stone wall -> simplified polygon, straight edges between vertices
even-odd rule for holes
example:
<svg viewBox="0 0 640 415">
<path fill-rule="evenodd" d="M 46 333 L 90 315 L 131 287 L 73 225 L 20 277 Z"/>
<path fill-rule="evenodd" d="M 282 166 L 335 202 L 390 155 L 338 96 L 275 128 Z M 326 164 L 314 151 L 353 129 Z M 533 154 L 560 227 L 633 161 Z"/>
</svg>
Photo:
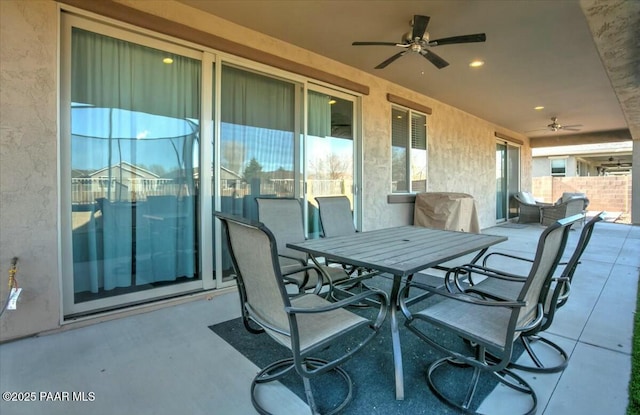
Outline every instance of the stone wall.
<svg viewBox="0 0 640 415">
<path fill-rule="evenodd" d="M 550 176 L 533 178 L 533 183 L 532 192 L 535 197 L 546 202 L 554 202 L 560 198 L 563 192 L 579 192 L 586 193 L 590 203 L 587 210 L 594 211 L 622 212 L 621 218 L 629 218 L 631 210 L 632 178 L 629 174 L 625 176 L 602 176 L 580 177 L 552 177 Z"/>
</svg>

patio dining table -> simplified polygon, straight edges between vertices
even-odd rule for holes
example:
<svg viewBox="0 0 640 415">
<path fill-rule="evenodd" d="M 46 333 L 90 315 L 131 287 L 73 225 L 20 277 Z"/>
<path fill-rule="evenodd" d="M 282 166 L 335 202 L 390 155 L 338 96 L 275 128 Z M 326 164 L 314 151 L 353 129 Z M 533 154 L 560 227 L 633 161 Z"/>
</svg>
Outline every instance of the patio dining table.
<svg viewBox="0 0 640 415">
<path fill-rule="evenodd" d="M 303 242 L 286 244 L 290 248 L 309 253 L 315 263 L 319 258 L 370 269 L 393 275 L 393 283 L 390 296 L 391 331 L 394 363 L 396 400 L 404 400 L 404 390 L 401 348 L 398 327 L 398 294 L 403 280 L 419 271 L 438 266 L 446 262 L 474 252 L 478 252 L 472 261 L 479 259 L 490 246 L 507 240 L 507 237 L 442 230 L 413 226 L 403 226 L 356 233 L 349 235 L 330 238 L 311 239 Z"/>
</svg>

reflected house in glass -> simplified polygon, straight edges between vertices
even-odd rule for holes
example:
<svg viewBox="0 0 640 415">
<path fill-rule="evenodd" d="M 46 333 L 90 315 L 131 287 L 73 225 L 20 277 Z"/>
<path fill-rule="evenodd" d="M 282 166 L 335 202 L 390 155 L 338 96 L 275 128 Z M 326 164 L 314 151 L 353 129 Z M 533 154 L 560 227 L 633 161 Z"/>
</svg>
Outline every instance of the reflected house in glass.
<svg viewBox="0 0 640 415">
<path fill-rule="evenodd" d="M 86 194 L 105 198 L 105 194 L 112 193 L 117 200 L 124 200 L 135 201 L 139 196 L 146 200 L 147 195 L 155 193 L 160 194 L 166 192 L 163 185 L 170 185 L 173 179 L 162 178 L 157 174 L 138 166 L 132 164 L 122 160 L 118 164 L 95 171 L 84 177 L 78 177 L 72 178 L 74 184 L 82 185 L 83 193 L 77 195 L 80 201 L 88 202 Z M 95 196 L 92 200 L 98 199 Z"/>
</svg>

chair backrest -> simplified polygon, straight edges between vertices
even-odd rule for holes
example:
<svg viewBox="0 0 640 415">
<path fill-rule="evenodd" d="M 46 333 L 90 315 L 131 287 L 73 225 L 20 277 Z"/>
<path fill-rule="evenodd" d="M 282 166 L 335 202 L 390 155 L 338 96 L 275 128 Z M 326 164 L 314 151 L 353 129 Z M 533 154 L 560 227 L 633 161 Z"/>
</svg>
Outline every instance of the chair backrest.
<svg viewBox="0 0 640 415">
<path fill-rule="evenodd" d="M 278 263 L 278 254 L 276 242 L 272 233 L 262 223 L 249 221 L 239 217 L 216 212 L 215 216 L 220 219 L 226 232 L 228 245 L 236 274 L 236 279 L 244 312 L 266 330 L 271 330 L 285 334 L 290 334 L 290 323 L 285 308 L 290 305 Z"/>
<path fill-rule="evenodd" d="M 571 282 L 576 269 L 580 262 L 580 259 L 590 240 L 596 223 L 604 220 L 605 212 L 600 212 L 584 225 L 574 251 L 569 260 L 566 264 L 560 277 L 568 279 L 568 283 L 563 281 L 555 285 L 553 289 L 547 295 L 548 297 L 545 302 L 545 312 L 547 320 L 541 329 L 544 330 L 550 326 L 555 314 L 556 309 L 564 305 L 567 300 Z"/>
<path fill-rule="evenodd" d="M 325 238 L 352 234 L 356 232 L 351 209 L 351 204 L 349 200 L 346 196 L 333 196 L 329 197 L 316 197 L 315 200 L 317 201 L 320 215 L 320 220 Z"/>
<path fill-rule="evenodd" d="M 587 199 L 578 197 L 575 198 L 572 198 L 568 200 L 560 203 L 565 205 L 565 218 L 576 214 L 582 214 L 587 204 Z"/>
<path fill-rule="evenodd" d="M 517 325 L 521 327 L 525 326 L 537 318 L 541 317 L 538 312 L 539 310 L 539 304 L 543 303 L 546 298 L 551 282 L 553 274 L 563 254 L 571 225 L 583 217 L 580 215 L 576 215 L 559 220 L 546 228 L 539 238 L 535 258 L 529 274 L 525 283 L 517 299 L 525 302 L 527 306 L 521 307 L 518 317 Z"/>
<path fill-rule="evenodd" d="M 306 260 L 306 254 L 300 251 L 293 250 L 286 247 L 287 243 L 295 243 L 305 241 L 302 207 L 299 200 L 294 198 L 256 198 L 258 209 L 258 220 L 266 226 L 275 237 L 277 245 L 278 253 L 293 258 L 298 258 L 302 260 Z"/>
<path fill-rule="evenodd" d="M 579 263 L 580 259 L 590 240 L 596 223 L 604 220 L 605 212 L 601 212 L 592 218 L 584 225 L 574 251 L 571 257 L 567 263 L 560 277 L 566 277 L 571 281 L 574 273 Z"/>
<path fill-rule="evenodd" d="M 589 204 L 589 200 L 585 193 L 569 192 L 564 192 L 561 197 L 560 197 L 556 203 L 556 204 L 560 204 L 565 203 L 574 199 L 578 199 L 582 201 L 584 205 L 582 210 L 585 210 Z"/>
</svg>

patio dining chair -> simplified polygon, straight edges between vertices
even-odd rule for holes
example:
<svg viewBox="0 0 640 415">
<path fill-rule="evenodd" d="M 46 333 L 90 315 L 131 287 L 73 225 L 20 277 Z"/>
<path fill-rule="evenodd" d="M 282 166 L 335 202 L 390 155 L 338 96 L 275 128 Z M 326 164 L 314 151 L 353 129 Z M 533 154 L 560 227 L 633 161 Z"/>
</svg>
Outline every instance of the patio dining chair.
<svg viewBox="0 0 640 415">
<path fill-rule="evenodd" d="M 571 257 L 566 263 L 559 263 L 563 268 L 559 276 L 552 279 L 552 283 L 544 301 L 544 318 L 542 324 L 527 332 L 523 332 L 519 338 L 532 363 L 533 364 L 511 362 L 510 366 L 514 368 L 534 372 L 549 373 L 563 371 L 569 363 L 569 354 L 560 346 L 539 334 L 548 329 L 552 323 L 557 310 L 565 304 L 569 297 L 574 274 L 580 262 L 580 258 L 587 247 L 596 224 L 604 219 L 605 213 L 601 212 L 584 225 Z M 507 298 L 515 298 L 525 281 L 516 282 L 493 279 L 486 279 L 476 283 L 472 276 L 465 282 L 470 285 L 465 291 Z M 490 269 L 503 269 L 515 263 L 511 261 L 523 261 L 530 264 L 535 263 L 532 259 L 499 252 L 491 252 L 483 258 L 483 266 L 489 270 L 489 262 L 495 263 Z M 536 353 L 537 346 L 545 346 L 551 349 L 557 358 L 542 358 L 542 353 Z M 496 261 L 499 257 L 503 259 L 503 266 L 499 267 Z M 461 286 L 460 282 L 456 282 L 456 286 Z M 549 353 L 544 356 L 551 356 Z"/>
<path fill-rule="evenodd" d="M 527 276 L 520 276 L 488 269 L 476 264 L 468 264 L 452 268 L 446 275 L 447 282 L 456 274 L 469 274 L 508 281 L 526 279 L 515 298 L 503 298 L 498 296 L 436 288 L 416 282 L 407 283 L 403 289 L 416 288 L 435 294 L 425 308 L 415 311 L 409 309 L 407 300 L 401 290 L 399 297 L 401 309 L 406 318 L 405 326 L 421 339 L 447 356 L 431 363 L 427 372 L 427 379 L 430 388 L 439 399 L 467 413 L 476 413 L 474 397 L 479 380 L 483 374 L 488 374 L 504 385 L 524 395 L 529 402 L 529 408 L 525 413 L 534 414 L 537 406 L 537 396 L 532 387 L 521 377 L 509 369 L 515 340 L 523 333 L 529 332 L 542 324 L 544 318 L 542 300 L 546 295 L 554 272 L 561 258 L 568 236 L 570 226 L 579 216 L 561 220 L 545 229 L 539 239 L 534 262 Z M 452 383 L 451 379 L 463 379 L 464 384 Z M 458 373 L 459 377 L 451 378 L 453 372 Z M 454 336 L 442 336 L 448 332 Z"/>
<path fill-rule="evenodd" d="M 345 196 L 324 196 L 315 198 L 318 204 L 320 220 L 324 237 L 333 237 L 351 235 L 358 232 L 354 224 L 350 200 Z M 343 269 L 352 277 L 359 276 L 357 281 L 352 280 L 353 283 L 358 283 L 364 279 L 371 277 L 380 273 L 374 271 L 352 266 L 347 264 L 342 264 Z"/>
<path fill-rule="evenodd" d="M 288 296 L 279 265 L 277 243 L 274 236 L 264 224 L 216 212 L 216 216 L 223 223 L 235 271 L 243 315 L 259 328 L 251 332 L 264 331 L 278 343 L 291 351 L 291 357 L 273 362 L 258 372 L 251 384 L 252 403 L 260 414 L 269 414 L 258 398 L 259 385 L 279 380 L 289 373 L 297 373 L 302 379 L 308 404 L 313 415 L 321 412 L 320 406 L 315 400 L 311 381 L 321 375 L 332 371 L 346 383 L 346 396 L 325 413 L 332 414 L 342 411 L 352 398 L 353 392 L 351 377 L 339 366 L 360 350 L 376 336 L 386 316 L 388 299 L 387 294 L 379 290 L 368 290 L 338 302 L 330 302 L 316 294 L 306 293 L 293 297 Z M 365 318 L 345 309 L 348 305 L 369 300 L 380 307 L 375 317 Z M 334 357 L 331 361 L 322 359 L 323 351 L 330 349 Z"/>
<path fill-rule="evenodd" d="M 353 219 L 350 200 L 345 196 L 324 196 L 315 198 L 318 204 L 321 225 L 324 237 L 332 237 L 352 234 L 357 232 Z"/>
<path fill-rule="evenodd" d="M 306 253 L 288 248 L 287 244 L 305 241 L 305 236 L 302 207 L 299 200 L 295 198 L 257 198 L 256 200 L 258 207 L 258 220 L 264 224 L 273 234 L 277 243 L 279 263 L 284 280 L 295 285 L 300 293 L 313 288 L 318 292 L 324 285 L 329 287 L 328 295 L 331 295 L 334 285 L 349 278 L 348 274 L 340 267 L 322 266 L 309 268 L 309 257 Z"/>
</svg>

